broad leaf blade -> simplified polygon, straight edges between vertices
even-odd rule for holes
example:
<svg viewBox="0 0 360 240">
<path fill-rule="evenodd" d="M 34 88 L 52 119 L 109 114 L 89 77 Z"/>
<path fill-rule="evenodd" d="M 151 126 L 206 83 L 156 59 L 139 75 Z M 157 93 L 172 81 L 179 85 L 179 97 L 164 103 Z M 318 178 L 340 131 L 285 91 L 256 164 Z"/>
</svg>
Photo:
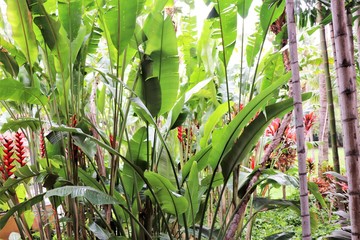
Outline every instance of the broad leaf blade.
<svg viewBox="0 0 360 240">
<path fill-rule="evenodd" d="M 32 11 L 34 16 L 34 22 L 40 30 L 44 41 L 51 51 L 56 57 L 57 61 L 55 65 L 57 72 L 60 73 L 63 81 L 67 80 L 69 73 L 68 64 L 66 64 L 69 60 L 69 45 L 68 41 L 66 37 L 66 31 L 62 28 L 59 20 L 54 18 L 46 10 L 42 2 L 37 1 L 32 7 Z M 64 91 L 65 91 L 59 84 L 58 89 Z M 61 96 L 63 93 L 61 91 Z"/>
<path fill-rule="evenodd" d="M 33 25 L 31 15 L 29 11 L 27 1 L 25 0 L 7 0 L 7 16 L 10 23 L 12 27 L 13 38 L 21 50 L 25 55 L 29 63 L 33 64 L 36 62 L 38 54 L 38 50 L 35 35 L 33 31 Z"/>
<path fill-rule="evenodd" d="M 21 83 L 20 82 L 13 79 L 2 79 L 4 80 L 0 80 L 0 100 L 9 101 L 14 101 L 24 103 L 34 104 L 41 105 L 45 105 L 47 101 L 47 98 L 42 94 L 38 88 L 34 88 L 26 87 Z"/>
<path fill-rule="evenodd" d="M 73 41 L 77 36 L 80 28 L 82 15 L 82 0 L 73 0 L 69 1 L 61 0 L 63 1 L 58 1 L 58 4 L 59 18 L 63 27 L 64 27 L 67 33 L 67 36 L 70 41 Z"/>
<path fill-rule="evenodd" d="M 217 137 L 213 137 L 213 148 L 211 153 L 209 157 L 209 164 L 213 167 L 217 164 L 230 149 L 233 145 L 236 139 L 244 128 L 257 113 L 257 112 L 263 108 L 272 97 L 274 92 L 286 82 L 283 80 L 279 80 L 273 84 L 273 85 L 266 89 L 258 95 L 244 107 L 236 117 L 230 123 L 227 127 L 218 131 Z"/>
<path fill-rule="evenodd" d="M 5 195 L 3 194 L 7 191 L 14 191 L 12 190 L 21 183 L 27 183 L 34 177 L 35 177 L 39 176 L 42 172 L 37 171 L 35 166 L 31 166 L 25 165 L 25 166 L 21 168 L 14 172 L 14 176 L 15 174 L 16 178 L 8 178 L 0 189 L 0 196 Z"/>
<path fill-rule="evenodd" d="M 195 218 L 200 207 L 199 194 L 199 187 L 200 189 L 199 182 L 199 178 L 198 173 L 197 162 L 193 162 L 193 163 L 189 176 L 188 180 L 186 183 L 186 188 L 185 197 L 187 200 L 189 204 L 188 210 L 185 212 L 186 218 L 187 223 L 188 225 L 195 224 Z"/>
<path fill-rule="evenodd" d="M 14 206 L 7 211 L 5 215 L 3 215 L 0 219 L 0 229 L 3 229 L 9 218 L 16 212 L 19 214 L 20 214 L 27 210 L 31 210 L 33 205 L 34 205 L 42 201 L 44 196 L 44 194 L 41 194 L 34 197 L 19 204 Z"/>
<path fill-rule="evenodd" d="M 183 213 L 187 211 L 188 205 L 186 198 L 176 193 L 177 189 L 171 183 L 168 179 L 156 173 L 152 172 L 145 172 L 144 174 L 146 179 L 147 179 L 151 186 L 150 186 L 153 190 L 163 210 L 168 213 L 176 215 L 178 217 Z M 146 194 L 151 197 L 153 196 L 146 190 Z"/>
<path fill-rule="evenodd" d="M 20 129 L 24 129 L 29 128 L 34 131 L 38 130 L 40 127 L 40 123 L 39 119 L 31 118 L 19 118 L 19 119 L 12 120 L 14 119 L 8 120 L 8 122 L 4 124 L 3 125 L 0 131 L 4 133 L 5 132 L 9 130 L 16 132 Z"/>
<path fill-rule="evenodd" d="M 222 43 L 224 48 L 223 51 L 225 51 L 225 60 L 226 65 L 228 64 L 232 53 L 234 48 L 237 35 L 237 9 L 236 5 L 238 1 L 230 0 L 218 0 L 218 9 L 220 9 L 220 16 L 219 14 L 220 22 L 220 27 Z"/>
<path fill-rule="evenodd" d="M 204 132 L 203 136 L 200 141 L 200 145 L 203 149 L 208 143 L 208 141 L 210 137 L 210 135 L 212 131 L 218 122 L 222 119 L 223 115 L 227 113 L 228 109 L 228 104 L 227 102 L 218 106 L 216 109 L 207 120 L 204 127 Z M 235 103 L 231 102 L 230 106 L 233 106 L 234 104 Z"/>
<path fill-rule="evenodd" d="M 3 65 L 4 69 L 14 77 L 16 77 L 19 72 L 19 66 L 16 61 L 9 53 L 5 48 L 1 47 L 0 46 L 0 63 L 3 63 L 1 65 Z M 1 42 L 0 45 L 1 46 Z"/>
<path fill-rule="evenodd" d="M 161 89 L 161 97 L 162 101 L 160 115 L 170 110 L 173 106 L 177 99 L 179 84 L 179 75 L 178 71 L 179 65 L 179 61 L 176 35 L 172 21 L 169 17 L 164 18 L 162 14 L 158 13 L 151 13 L 146 20 L 144 28 L 144 31 L 148 39 L 146 43 L 146 53 L 153 61 L 153 76 L 159 78 Z"/>
<path fill-rule="evenodd" d="M 137 1 L 112 0 L 107 3 L 109 10 L 105 13 L 104 17 L 105 23 L 107 27 L 110 31 L 110 37 L 113 44 L 118 51 L 118 55 L 121 55 L 128 44 L 130 40 L 134 33 L 136 22 L 137 5 Z"/>
<path fill-rule="evenodd" d="M 103 192 L 98 190 L 91 187 L 81 186 L 63 186 L 65 187 L 61 187 L 50 190 L 46 192 L 45 197 L 50 198 L 48 197 L 57 196 L 63 197 L 66 196 L 71 195 L 72 198 L 79 197 L 83 197 L 85 198 L 94 205 L 115 204 L 120 204 L 120 202 L 111 196 Z"/>
<path fill-rule="evenodd" d="M 239 2 L 238 0 L 237 9 L 239 14 L 242 18 L 246 18 L 248 14 L 250 7 L 253 1 L 254 0 L 240 0 Z"/>
<path fill-rule="evenodd" d="M 256 119 L 249 124 L 244 130 L 240 137 L 236 141 L 232 148 L 225 156 L 221 163 L 222 168 L 222 172 L 225 179 L 229 178 L 231 173 L 236 166 L 243 160 L 252 149 L 256 143 L 262 135 L 267 126 L 271 123 L 272 119 L 280 115 L 284 114 L 292 109 L 292 99 L 289 99 L 282 102 L 266 107 L 265 111 L 261 112 L 256 118 Z"/>
</svg>

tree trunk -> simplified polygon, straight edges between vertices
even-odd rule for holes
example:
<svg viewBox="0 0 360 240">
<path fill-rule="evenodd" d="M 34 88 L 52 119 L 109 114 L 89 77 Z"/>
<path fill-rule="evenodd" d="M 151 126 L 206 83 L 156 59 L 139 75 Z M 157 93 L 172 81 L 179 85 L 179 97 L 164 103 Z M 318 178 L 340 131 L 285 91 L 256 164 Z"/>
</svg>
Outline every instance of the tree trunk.
<svg viewBox="0 0 360 240">
<path fill-rule="evenodd" d="M 318 21 L 320 25 L 320 43 L 323 62 L 322 66 L 324 73 L 324 77 L 325 87 L 320 78 L 320 106 L 326 102 L 327 106 L 327 115 L 326 119 L 322 120 L 320 118 L 320 138 L 323 143 L 320 152 L 323 158 L 319 157 L 319 178 L 322 174 L 321 167 L 321 159 L 328 159 L 328 152 L 325 150 L 328 146 L 328 132 L 327 125 L 330 130 L 330 138 L 332 149 L 332 158 L 334 167 L 336 172 L 340 174 L 339 153 L 338 155 L 336 125 L 334 105 L 332 87 L 331 77 L 329 67 L 329 62 L 327 48 L 326 36 L 325 31 L 325 27 L 321 23 L 323 19 L 321 10 L 322 8 L 320 0 L 317 5 L 318 11 Z M 326 100 L 322 99 L 325 95 Z M 326 89 L 327 92 L 321 92 Z M 325 120 L 326 124 L 322 125 Z"/>
<path fill-rule="evenodd" d="M 327 92 L 328 96 L 329 112 L 330 135 L 333 157 L 333 161 L 334 171 L 338 173 L 340 173 L 340 166 L 338 150 L 338 145 L 336 129 L 336 122 L 335 117 L 333 95 L 332 86 L 331 79 L 327 80 Z M 336 50 L 334 36 L 333 25 L 334 24 L 330 23 L 330 32 L 333 50 L 334 60 L 334 65 L 336 69 L 335 74 L 336 72 L 336 79 L 338 83 L 338 76 L 336 54 Z M 330 100 L 331 97 L 331 102 Z"/>
<path fill-rule="evenodd" d="M 357 38 L 358 50 L 359 53 L 360 51 L 360 21 L 359 17 L 357 17 L 355 22 L 355 26 Z M 358 9 L 355 14 L 356 16 L 360 16 L 360 9 Z M 360 53 L 358 56 L 358 63 L 360 66 Z"/>
<path fill-rule="evenodd" d="M 338 75 L 338 87 L 341 110 L 341 116 L 343 131 L 346 166 L 348 181 L 349 205 L 352 239 L 360 239 L 360 213 L 359 209 L 360 205 L 360 167 L 359 162 L 360 158 L 359 154 L 358 137 L 358 130 L 356 84 L 356 79 L 354 79 L 354 68 L 351 61 L 351 46 L 350 48 L 346 24 L 347 20 L 345 10 L 345 4 L 343 0 L 331 0 L 331 8 L 333 19 L 333 23 Z"/>
<path fill-rule="evenodd" d="M 295 123 L 296 129 L 297 155 L 298 153 L 298 166 L 300 186 L 300 203 L 301 207 L 302 227 L 302 239 L 311 239 L 310 219 L 308 198 L 307 179 L 306 159 L 305 138 L 303 118 L 303 114 L 301 94 L 301 88 L 299 72 L 299 67 L 297 49 L 296 26 L 295 18 L 294 13 L 294 0 L 286 0 L 286 7 L 288 30 L 289 43 L 290 59 L 292 74 L 292 80 L 294 104 Z"/>
<path fill-rule="evenodd" d="M 324 162 L 328 162 L 328 110 L 327 103 L 326 84 L 325 73 L 324 75 L 323 73 L 319 75 L 319 90 L 320 100 L 319 121 L 319 139 L 320 143 L 319 147 L 318 168 L 318 177 L 322 177 L 323 172 Z"/>
</svg>

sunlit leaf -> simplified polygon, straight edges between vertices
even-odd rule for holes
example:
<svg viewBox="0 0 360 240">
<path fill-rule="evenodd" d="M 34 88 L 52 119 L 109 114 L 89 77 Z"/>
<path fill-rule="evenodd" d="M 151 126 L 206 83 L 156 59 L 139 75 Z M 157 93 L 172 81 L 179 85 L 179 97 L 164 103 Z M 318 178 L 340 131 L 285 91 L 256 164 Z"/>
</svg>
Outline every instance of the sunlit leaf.
<svg viewBox="0 0 360 240">
<path fill-rule="evenodd" d="M 258 95 L 244 107 L 230 123 L 227 127 L 218 131 L 217 137 L 213 136 L 213 148 L 209 157 L 209 164 L 214 167 L 218 161 L 220 161 L 233 145 L 236 139 L 244 128 L 257 113 L 257 112 L 261 110 L 273 96 L 274 92 L 286 82 L 282 80 L 275 82 L 271 87 L 266 89 Z"/>
<path fill-rule="evenodd" d="M 68 39 L 72 42 L 76 37 L 80 28 L 82 13 L 82 0 L 73 0 L 69 1 L 61 0 L 62 1 L 58 1 L 58 5 L 59 17 L 62 25 L 65 29 L 67 33 Z"/>
<path fill-rule="evenodd" d="M 29 128 L 34 131 L 38 130 L 40 127 L 40 123 L 39 119 L 31 118 L 20 118 L 18 119 L 14 119 L 8 120 L 8 122 L 2 125 L 1 132 L 6 132 L 4 131 L 11 130 L 16 132 L 20 129 L 24 129 Z"/>
<path fill-rule="evenodd" d="M 235 166 L 242 162 L 247 155 L 262 135 L 268 124 L 270 124 L 274 117 L 278 117 L 286 113 L 292 109 L 293 102 L 291 98 L 282 102 L 266 107 L 264 111 L 259 114 L 244 130 L 240 136 L 236 141 L 234 145 L 231 150 L 227 153 L 221 163 L 222 171 L 225 179 L 229 178 L 231 173 Z"/>
<path fill-rule="evenodd" d="M 84 197 L 85 198 L 94 205 L 115 204 L 120 204 L 120 202 L 114 198 L 107 194 L 91 187 L 85 186 L 65 186 L 57 188 L 50 190 L 48 190 L 44 196 L 48 198 L 54 196 L 58 196 L 62 197 L 71 195 L 72 198 L 80 197 Z"/>
<path fill-rule="evenodd" d="M 189 204 L 188 210 L 185 212 L 187 224 L 190 225 L 194 223 L 195 223 L 195 219 L 196 215 L 199 210 L 200 206 L 199 195 L 199 177 L 198 173 L 197 162 L 195 161 L 192 166 L 187 183 L 186 184 L 185 198 L 186 198 Z"/>
<path fill-rule="evenodd" d="M 246 18 L 248 15 L 249 10 L 251 5 L 253 1 L 254 0 L 241 0 L 239 1 L 238 2 L 237 9 L 240 16 L 244 18 Z"/>
<path fill-rule="evenodd" d="M 146 178 L 149 182 L 151 186 L 150 186 L 153 190 L 163 210 L 168 213 L 173 214 L 178 216 L 186 211 L 188 207 L 188 202 L 185 197 L 177 193 L 177 190 L 168 179 L 156 173 L 147 171 L 144 174 Z M 148 191 L 145 193 L 151 197 L 152 197 Z"/>
<path fill-rule="evenodd" d="M 179 84 L 179 61 L 176 35 L 172 21 L 169 17 L 164 18 L 163 14 L 157 13 L 151 13 L 145 21 L 144 31 L 148 39 L 146 43 L 146 48 L 145 53 L 150 56 L 150 57 L 153 62 L 153 76 L 159 78 L 161 89 L 161 109 L 159 113 L 160 115 L 170 110 L 176 101 L 177 99 Z"/>
<path fill-rule="evenodd" d="M 109 9 L 105 13 L 104 18 L 106 26 L 110 30 L 110 34 L 111 40 L 113 44 L 118 51 L 118 55 L 121 55 L 128 44 L 130 40 L 133 35 L 135 29 L 137 8 L 137 1 L 128 1 L 116 0 L 112 0 L 107 2 Z"/>
<path fill-rule="evenodd" d="M 200 145 L 202 148 L 206 146 L 207 145 L 212 131 L 216 125 L 220 121 L 224 114 L 226 114 L 228 110 L 228 104 L 227 102 L 218 106 L 214 112 L 211 115 L 206 122 L 204 128 L 204 132 L 203 136 L 200 141 Z M 231 101 L 230 106 L 232 106 L 235 104 L 232 102 Z"/>
<path fill-rule="evenodd" d="M 12 27 L 12 31 L 13 35 L 12 36 L 18 46 L 25 55 L 29 63 L 33 64 L 36 62 L 38 55 L 38 50 L 35 35 L 33 30 L 33 26 L 31 14 L 28 8 L 28 4 L 26 0 L 7 0 L 7 14 L 8 20 Z"/>
<path fill-rule="evenodd" d="M 0 80 L 0 100 L 9 101 L 14 101 L 22 103 L 27 103 L 41 105 L 45 105 L 47 101 L 47 98 L 42 94 L 38 88 L 25 87 L 22 83 L 13 79 L 6 79 Z"/>
</svg>

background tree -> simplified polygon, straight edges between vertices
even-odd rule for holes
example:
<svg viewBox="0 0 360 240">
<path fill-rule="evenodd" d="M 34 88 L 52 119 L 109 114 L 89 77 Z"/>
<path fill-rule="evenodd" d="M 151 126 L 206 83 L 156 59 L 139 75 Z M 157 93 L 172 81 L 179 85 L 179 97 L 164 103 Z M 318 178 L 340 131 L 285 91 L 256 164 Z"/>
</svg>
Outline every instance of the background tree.
<svg viewBox="0 0 360 240">
<path fill-rule="evenodd" d="M 344 144 L 346 163 L 346 167 L 349 186 L 349 206 L 351 226 L 351 231 L 352 239 L 360 239 L 360 213 L 359 209 L 360 203 L 360 164 L 358 121 L 357 103 L 356 80 L 354 74 L 355 70 L 352 62 L 350 42 L 346 24 L 347 20 L 347 16 L 345 10 L 345 5 L 344 1 L 339 1 L 331 0 L 331 8 L 333 19 L 333 24 L 335 45 L 338 77 L 338 88 L 341 110 L 341 119 L 343 130 Z"/>
<path fill-rule="evenodd" d="M 305 131 L 303 119 L 303 114 L 301 94 L 301 89 L 299 69 L 298 55 L 297 50 L 297 43 L 296 24 L 294 12 L 294 1 L 290 0 L 286 0 L 286 12 L 288 29 L 289 45 L 290 58 L 291 70 L 292 76 L 291 83 L 293 87 L 294 111 L 296 132 L 297 152 L 298 156 L 298 166 L 300 186 L 300 202 L 301 206 L 302 228 L 302 239 L 311 239 L 310 217 L 309 208 L 307 181 L 306 156 L 305 139 Z"/>
</svg>

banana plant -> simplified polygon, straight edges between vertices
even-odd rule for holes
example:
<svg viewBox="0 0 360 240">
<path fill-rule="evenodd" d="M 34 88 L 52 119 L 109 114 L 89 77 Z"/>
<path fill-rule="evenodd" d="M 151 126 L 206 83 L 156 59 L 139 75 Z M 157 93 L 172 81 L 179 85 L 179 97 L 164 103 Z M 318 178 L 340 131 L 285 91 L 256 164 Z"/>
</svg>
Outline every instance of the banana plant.
<svg viewBox="0 0 360 240">
<path fill-rule="evenodd" d="M 0 203 L 11 203 L 9 196 L 15 196 L 20 186 L 37 186 L 37 192 L 28 191 L 28 197 L 12 208 L 0 219 L 0 229 L 12 215 L 18 216 L 19 227 L 23 225 L 22 214 L 38 206 L 43 206 L 49 198 L 54 214 L 55 224 L 43 224 L 45 230 L 39 230 L 42 239 L 72 237 L 76 239 L 98 238 L 103 239 L 166 239 L 221 236 L 228 225 L 223 219 L 233 216 L 231 211 L 219 217 L 221 199 L 227 190 L 232 197 L 241 200 L 237 193 L 238 187 L 230 191 L 227 185 L 240 164 L 244 164 L 270 122 L 276 117 L 280 117 L 292 109 L 291 100 L 278 94 L 291 75 L 283 74 L 279 65 L 279 53 L 266 55 L 266 60 L 260 62 L 260 53 L 269 25 L 283 10 L 283 4 L 272 6 L 268 14 L 269 1 L 264 2 L 260 13 L 266 13 L 260 22 L 261 36 L 249 42 L 246 53 L 247 65 L 256 69 L 252 79 L 242 79 L 253 89 L 252 93 L 241 90 L 240 94 L 252 96 L 241 112 L 234 112 L 236 93 L 231 91 L 233 84 L 231 59 L 234 55 L 239 34 L 238 16 L 246 18 L 252 1 L 217 0 L 208 2 L 211 13 L 204 23 L 202 32 L 199 36 L 196 31 L 195 1 L 180 1 L 190 9 L 181 13 L 176 2 L 164 0 L 108 1 L 73 0 L 69 1 L 39 0 L 7 0 L 7 13 L 12 30 L 12 36 L 0 35 L 0 59 L 4 77 L 0 82 L 0 101 L 11 117 L 2 127 L 1 132 L 23 131 L 28 138 L 31 163 L 16 170 L 13 177 L 0 182 Z M 259 75 L 266 77 L 259 88 L 252 81 Z M 215 223 L 219 218 L 223 227 L 216 230 Z M 22 235 L 31 237 L 30 229 Z M 268 58 L 272 64 L 264 64 Z M 64 212 L 62 217 L 58 209 Z"/>
</svg>

